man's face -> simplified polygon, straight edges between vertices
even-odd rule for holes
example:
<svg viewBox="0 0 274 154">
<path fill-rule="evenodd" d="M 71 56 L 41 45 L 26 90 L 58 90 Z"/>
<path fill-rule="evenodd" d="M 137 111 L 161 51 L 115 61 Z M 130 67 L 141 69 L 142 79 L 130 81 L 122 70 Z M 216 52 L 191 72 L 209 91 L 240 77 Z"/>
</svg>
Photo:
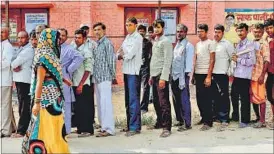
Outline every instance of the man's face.
<svg viewBox="0 0 274 154">
<path fill-rule="evenodd" d="M 269 36 L 273 36 L 274 34 L 274 26 L 272 25 L 265 27 L 266 32 Z"/>
<path fill-rule="evenodd" d="M 233 17 L 230 16 L 226 18 L 226 25 L 228 26 L 232 26 L 233 25 L 235 21 Z"/>
<path fill-rule="evenodd" d="M 264 33 L 264 30 L 263 29 L 259 29 L 258 27 L 258 29 L 256 28 L 254 29 L 253 30 L 253 34 L 256 40 L 260 40 L 262 37 Z"/>
<path fill-rule="evenodd" d="M 236 31 L 240 39 L 243 40 L 247 37 L 248 31 L 244 28 L 240 29 L 237 29 Z"/>
<path fill-rule="evenodd" d="M 215 28 L 214 33 L 214 39 L 218 42 L 223 38 L 224 32 L 221 31 L 223 30 L 216 30 Z"/>
<path fill-rule="evenodd" d="M 128 22 L 127 20 L 126 25 L 126 29 L 129 34 L 131 34 L 135 32 L 136 28 L 137 25 L 131 22 Z"/>
<path fill-rule="evenodd" d="M 203 39 L 207 37 L 207 32 L 203 29 L 198 29 L 197 33 L 198 31 L 198 37 L 201 39 Z"/>
<path fill-rule="evenodd" d="M 28 37 L 26 33 L 27 32 L 19 32 L 17 38 L 19 46 L 23 46 L 27 44 L 28 42 Z"/>
<path fill-rule="evenodd" d="M 37 39 L 39 39 L 42 31 L 43 30 L 42 27 L 38 26 L 35 28 L 35 31 Z"/>
<path fill-rule="evenodd" d="M 9 33 L 8 28 L 2 28 L 1 31 L 1 41 L 3 41 L 7 39 L 8 39 Z"/>
<path fill-rule="evenodd" d="M 163 26 L 162 28 L 161 24 L 158 23 L 154 28 L 154 33 L 157 35 L 162 35 L 163 33 Z"/>
<path fill-rule="evenodd" d="M 139 29 L 138 31 L 140 35 L 142 35 L 144 38 L 146 34 L 146 31 L 143 29 Z"/>
<path fill-rule="evenodd" d="M 176 34 L 177 40 L 184 40 L 182 39 L 186 38 L 187 32 L 185 31 L 181 28 L 177 28 L 177 33 Z"/>
<path fill-rule="evenodd" d="M 61 44 L 65 43 L 67 39 L 67 35 L 65 31 L 61 30 L 59 30 L 60 34 L 60 44 Z"/>
<path fill-rule="evenodd" d="M 30 39 L 31 45 L 35 48 L 37 48 L 38 40 L 36 37 L 31 37 Z"/>
<path fill-rule="evenodd" d="M 152 31 L 148 31 L 148 38 L 149 40 L 153 40 L 155 36 L 153 32 Z"/>
<path fill-rule="evenodd" d="M 79 47 L 83 44 L 85 39 L 82 34 L 75 34 L 75 42 L 77 46 L 78 47 Z"/>
<path fill-rule="evenodd" d="M 102 38 L 105 34 L 105 30 L 103 30 L 101 25 L 97 26 L 92 30 L 94 30 L 94 34 L 98 40 Z"/>
</svg>

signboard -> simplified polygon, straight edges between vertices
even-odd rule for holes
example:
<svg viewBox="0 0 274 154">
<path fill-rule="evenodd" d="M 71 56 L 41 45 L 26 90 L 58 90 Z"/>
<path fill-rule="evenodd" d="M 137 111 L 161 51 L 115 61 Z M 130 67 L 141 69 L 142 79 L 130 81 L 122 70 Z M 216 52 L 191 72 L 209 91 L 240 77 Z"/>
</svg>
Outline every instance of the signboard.
<svg viewBox="0 0 274 154">
<path fill-rule="evenodd" d="M 173 43 L 177 42 L 176 41 L 176 27 L 177 21 L 176 23 L 177 17 L 177 10 L 167 10 L 161 9 L 161 19 L 165 21 L 165 23 L 164 34 L 167 35 L 167 36 L 172 42 Z M 158 17 L 158 11 L 156 8 L 155 13 L 155 19 L 159 18 Z"/>
<path fill-rule="evenodd" d="M 236 32 L 236 28 L 239 23 L 245 23 L 249 26 L 249 30 L 248 39 L 254 39 L 254 37 L 252 33 L 252 29 L 253 29 L 255 24 L 258 23 L 264 23 L 265 20 L 269 18 L 274 18 L 274 9 L 225 9 L 225 38 L 235 44 L 239 41 L 239 38 Z"/>
<path fill-rule="evenodd" d="M 29 34 L 33 29 L 35 29 L 36 26 L 42 24 L 46 24 L 47 26 L 48 22 L 47 13 L 26 13 L 25 16 L 25 24 L 26 30 Z"/>
</svg>

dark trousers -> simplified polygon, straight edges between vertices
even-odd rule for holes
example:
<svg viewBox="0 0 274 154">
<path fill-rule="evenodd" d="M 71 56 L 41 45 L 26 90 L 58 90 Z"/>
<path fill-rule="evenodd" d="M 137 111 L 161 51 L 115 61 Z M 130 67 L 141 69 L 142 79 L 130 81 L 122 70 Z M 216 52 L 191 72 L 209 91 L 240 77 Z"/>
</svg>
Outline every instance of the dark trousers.
<svg viewBox="0 0 274 154">
<path fill-rule="evenodd" d="M 175 80 L 176 81 L 172 80 L 171 82 L 171 86 L 173 97 L 174 111 L 175 109 L 176 119 L 177 121 L 185 123 L 187 127 L 190 127 L 191 125 L 191 105 L 190 101 L 189 82 L 189 77 L 186 72 L 185 77 L 185 87 L 182 91 L 178 86 L 179 86 L 179 79 Z"/>
<path fill-rule="evenodd" d="M 241 102 L 241 122 L 244 123 L 249 123 L 250 121 L 250 96 L 249 92 L 250 88 L 250 80 L 248 79 L 243 79 L 235 77 L 232 84 L 231 97 L 233 109 L 232 118 L 234 120 L 239 120 L 239 99 Z"/>
<path fill-rule="evenodd" d="M 274 105 L 274 100 L 273 96 L 274 98 L 273 94 L 274 96 L 273 92 L 274 93 L 273 89 L 274 87 L 273 88 L 274 84 L 274 74 L 268 72 L 268 75 L 266 83 L 267 97 L 268 101 L 273 105 Z"/>
<path fill-rule="evenodd" d="M 141 129 L 141 121 L 140 102 L 140 88 L 141 86 L 140 81 L 140 77 L 137 75 L 132 75 L 124 74 L 124 78 L 125 94 L 125 102 L 127 121 L 127 126 L 128 130 L 133 131 L 140 131 Z"/>
<path fill-rule="evenodd" d="M 254 113 L 255 111 L 256 119 L 254 120 L 260 120 L 260 113 L 259 108 L 259 104 L 252 103 L 253 109 Z"/>
<path fill-rule="evenodd" d="M 17 91 L 18 100 L 19 104 L 19 115 L 20 117 L 18 123 L 17 133 L 22 134 L 20 135 L 25 135 L 26 132 L 29 125 L 30 120 L 31 116 L 31 102 L 29 93 L 30 91 L 30 84 L 26 83 L 19 82 L 15 82 L 16 87 Z"/>
<path fill-rule="evenodd" d="M 214 101 L 216 113 L 217 113 L 217 119 L 218 119 L 222 122 L 229 122 L 230 105 L 229 92 L 229 78 L 227 75 L 223 74 L 213 74 L 213 82 L 212 87 L 214 91 L 215 91 L 214 96 L 215 101 Z"/>
<path fill-rule="evenodd" d="M 195 74 L 196 86 L 196 94 L 197 104 L 200 111 L 200 114 L 202 118 L 202 122 L 207 125 L 210 126 L 212 126 L 213 122 L 213 108 L 212 103 L 213 91 L 214 93 L 212 86 L 213 88 L 212 84 L 210 87 L 205 87 L 205 86 L 204 82 L 207 76 L 206 74 Z"/>
<path fill-rule="evenodd" d="M 74 107 L 75 107 L 75 122 L 77 129 L 77 133 L 81 133 L 86 132 L 93 134 L 94 132 L 93 124 L 94 118 L 94 94 L 90 92 L 94 91 L 93 88 L 94 88 L 93 85 L 89 86 L 90 85 L 84 85 L 83 88 L 82 93 L 78 95 L 77 93 L 76 95 L 76 88 L 78 87 L 73 87 L 74 92 L 76 100 Z"/>
<path fill-rule="evenodd" d="M 150 87 L 148 83 L 150 76 L 149 71 L 150 71 L 149 67 L 141 67 L 140 76 L 141 74 L 141 82 L 143 89 L 142 99 L 141 104 L 141 110 L 143 110 L 148 111 L 149 97 L 150 91 Z"/>
<path fill-rule="evenodd" d="M 171 115 L 171 105 L 169 99 L 169 82 L 166 81 L 164 90 L 159 88 L 160 75 L 152 78 L 153 82 L 153 95 L 156 100 L 153 101 L 157 117 L 157 123 L 155 124 L 159 124 L 161 125 L 163 129 L 171 131 L 172 120 Z"/>
</svg>

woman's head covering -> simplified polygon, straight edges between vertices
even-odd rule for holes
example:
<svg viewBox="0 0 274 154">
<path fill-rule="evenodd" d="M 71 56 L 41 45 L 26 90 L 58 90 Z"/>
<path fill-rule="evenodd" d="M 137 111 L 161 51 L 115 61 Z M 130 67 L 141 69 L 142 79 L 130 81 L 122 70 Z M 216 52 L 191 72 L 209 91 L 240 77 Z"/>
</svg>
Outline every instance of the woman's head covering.
<svg viewBox="0 0 274 154">
<path fill-rule="evenodd" d="M 62 87 L 63 81 L 62 74 L 61 65 L 59 57 L 60 57 L 60 52 L 58 42 L 59 36 L 60 38 L 60 33 L 56 30 L 49 28 L 42 30 L 39 40 L 35 54 L 33 65 L 34 70 L 33 73 L 32 80 L 34 83 L 30 86 L 33 86 L 31 90 L 33 95 L 35 87 L 34 86 L 36 82 L 36 77 L 37 71 L 36 67 L 38 66 L 42 66 L 46 69 L 48 74 L 53 78 L 58 85 L 62 92 Z"/>
</svg>

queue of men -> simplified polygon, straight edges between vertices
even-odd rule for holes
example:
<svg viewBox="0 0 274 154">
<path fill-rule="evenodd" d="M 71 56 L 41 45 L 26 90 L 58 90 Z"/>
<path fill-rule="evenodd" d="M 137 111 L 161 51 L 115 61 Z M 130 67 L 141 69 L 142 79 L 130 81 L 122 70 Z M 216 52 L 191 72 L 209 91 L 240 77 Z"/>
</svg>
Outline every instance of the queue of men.
<svg viewBox="0 0 274 154">
<path fill-rule="evenodd" d="M 63 77 L 72 82 L 72 86 L 63 85 L 65 102 L 64 106 L 66 133 L 71 135 L 71 128 L 76 125 L 78 137 L 88 137 L 94 135 L 94 119 L 95 115 L 94 98 L 95 93 L 98 112 L 99 130 L 95 137 L 105 137 L 115 135 L 115 123 L 112 102 L 112 85 L 116 80 L 116 60 L 123 61 L 122 70 L 124 77 L 125 103 L 127 122 L 127 126 L 121 130 L 128 137 L 141 133 L 141 110 L 147 113 L 151 93 L 156 116 L 156 123 L 148 129 L 162 129 L 160 136 L 164 138 L 171 135 L 172 122 L 170 96 L 172 94 L 177 123 L 178 131 L 186 131 L 192 129 L 190 93 L 189 84 L 193 83 L 196 87 L 196 98 L 201 118 L 197 125 L 202 125 L 200 130 L 205 131 L 213 128 L 213 122 L 220 122 L 216 131 L 224 131 L 231 121 L 239 122 L 239 128 L 249 127 L 251 122 L 251 102 L 256 116 L 253 126 L 255 128 L 262 128 L 267 126 L 265 120 L 267 99 L 271 104 L 274 121 L 274 100 L 273 96 L 274 72 L 274 19 L 267 19 L 264 24 L 256 24 L 253 32 L 255 40 L 247 40 L 248 26 L 244 23 L 239 24 L 236 29 L 240 40 L 235 48 L 229 41 L 224 38 L 224 26 L 219 24 L 214 26 L 214 41 L 208 38 L 209 28 L 207 24 L 199 24 L 197 30 L 200 41 L 194 46 L 187 39 L 188 27 L 183 24 L 177 24 L 177 41 L 174 49 L 171 41 L 164 34 L 165 22 L 158 18 L 148 29 L 149 37 L 145 39 L 147 27 L 139 25 L 135 16 L 126 20 L 126 29 L 128 34 L 116 53 L 113 44 L 106 34 L 106 25 L 100 22 L 92 26 L 96 42 L 88 37 L 90 26 L 83 24 L 74 32 L 74 40 L 68 45 L 68 31 L 64 28 L 58 28 L 61 39 L 61 58 Z M 39 24 L 30 34 L 24 31 L 18 32 L 18 40 L 19 48 L 14 50 L 8 39 L 9 29 L 1 28 L 1 64 L 1 101 L 2 105 L 1 109 L 2 115 L 1 137 L 23 137 L 29 124 L 31 112 L 31 102 L 29 94 L 32 62 L 41 31 L 48 26 Z M 17 128 L 15 127 L 11 101 L 12 89 L 12 81 L 16 85 L 19 107 L 19 120 Z M 231 94 L 229 90 L 229 79 L 233 76 Z M 232 104 L 232 116 L 230 119 L 230 104 Z M 264 40 L 263 35 L 265 30 L 268 36 Z M 273 123 L 269 127 L 273 130 Z"/>
</svg>

